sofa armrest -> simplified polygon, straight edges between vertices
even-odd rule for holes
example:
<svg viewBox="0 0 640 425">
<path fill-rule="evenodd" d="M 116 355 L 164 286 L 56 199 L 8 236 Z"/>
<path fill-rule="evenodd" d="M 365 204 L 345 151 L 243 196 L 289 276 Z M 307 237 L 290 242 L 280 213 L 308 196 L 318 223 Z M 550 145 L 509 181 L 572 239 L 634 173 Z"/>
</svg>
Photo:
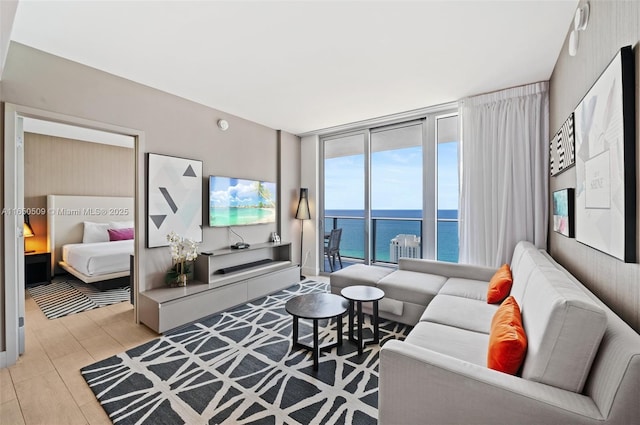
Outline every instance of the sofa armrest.
<svg viewBox="0 0 640 425">
<path fill-rule="evenodd" d="M 474 265 L 453 263 L 421 259 L 400 258 L 398 264 L 398 269 L 417 272 L 433 274 L 453 278 L 475 279 L 488 282 L 495 273 L 497 269 L 488 267 Z"/>
<path fill-rule="evenodd" d="M 592 399 L 586 396 L 495 371 L 404 342 L 392 340 L 387 342 L 381 349 L 379 375 L 379 425 L 390 424 L 396 425 L 424 423 L 437 424 L 487 423 L 496 424 L 592 424 L 604 419 Z"/>
</svg>

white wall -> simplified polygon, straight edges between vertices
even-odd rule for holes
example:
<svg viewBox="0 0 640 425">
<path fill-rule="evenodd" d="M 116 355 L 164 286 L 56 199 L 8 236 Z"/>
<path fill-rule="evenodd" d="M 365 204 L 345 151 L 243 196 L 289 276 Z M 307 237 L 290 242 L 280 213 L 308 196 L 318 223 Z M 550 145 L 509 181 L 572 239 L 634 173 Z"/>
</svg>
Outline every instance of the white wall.
<svg viewBox="0 0 640 425">
<path fill-rule="evenodd" d="M 10 42 L 10 38 L 14 20 L 16 11 L 18 6 L 18 0 L 1 0 L 0 3 L 0 78 L 1 80 L 2 73 L 6 60 Z"/>
<path fill-rule="evenodd" d="M 319 212 L 318 203 L 320 187 L 319 174 L 320 161 L 319 154 L 319 136 L 308 136 L 301 139 L 301 170 L 300 187 L 305 187 L 309 189 L 309 204 L 311 216 L 311 220 L 304 222 L 303 260 L 307 258 L 302 271 L 303 275 L 318 275 L 320 268 L 319 258 L 324 253 L 319 251 L 320 234 L 323 237 L 321 210 Z"/>
</svg>

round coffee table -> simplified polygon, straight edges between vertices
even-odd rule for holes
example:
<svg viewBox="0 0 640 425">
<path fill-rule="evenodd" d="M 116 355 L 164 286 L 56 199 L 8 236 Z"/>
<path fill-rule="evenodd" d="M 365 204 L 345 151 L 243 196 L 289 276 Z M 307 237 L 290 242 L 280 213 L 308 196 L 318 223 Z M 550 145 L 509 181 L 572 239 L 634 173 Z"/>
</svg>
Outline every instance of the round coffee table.
<svg viewBox="0 0 640 425">
<path fill-rule="evenodd" d="M 349 301 L 349 340 L 357 343 L 358 350 L 358 354 L 362 356 L 364 345 L 373 343 L 375 344 L 379 343 L 379 320 L 378 301 L 385 296 L 384 291 L 376 287 L 361 285 L 344 287 L 341 291 L 341 295 Z M 362 328 L 364 316 L 362 310 L 362 302 L 373 302 L 373 339 L 365 341 L 362 335 Z M 354 301 L 357 306 L 357 313 L 358 317 L 357 324 L 357 338 L 353 336 L 354 316 Z"/>
<path fill-rule="evenodd" d="M 319 357 L 320 351 L 328 350 L 334 347 L 342 345 L 342 317 L 347 310 L 349 303 L 342 297 L 337 295 L 326 293 L 316 293 L 312 294 L 307 294 L 295 297 L 286 302 L 285 308 L 287 312 L 293 316 L 293 334 L 292 338 L 294 347 L 301 347 L 312 351 L 313 355 L 313 369 L 318 371 Z M 337 319 L 337 342 L 320 346 L 319 341 L 318 320 L 323 319 L 330 319 L 334 317 Z M 298 323 L 300 318 L 313 320 L 313 342 L 311 346 L 302 343 L 298 341 Z"/>
</svg>

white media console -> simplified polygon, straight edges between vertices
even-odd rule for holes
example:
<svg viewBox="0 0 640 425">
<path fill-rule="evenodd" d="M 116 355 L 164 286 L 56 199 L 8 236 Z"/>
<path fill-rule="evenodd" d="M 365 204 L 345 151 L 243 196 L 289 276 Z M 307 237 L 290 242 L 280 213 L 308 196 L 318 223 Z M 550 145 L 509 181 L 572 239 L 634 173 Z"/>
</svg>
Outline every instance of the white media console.
<svg viewBox="0 0 640 425">
<path fill-rule="evenodd" d="M 195 280 L 188 283 L 186 287 L 164 288 L 156 288 L 139 294 L 139 317 L 141 322 L 160 333 L 186 324 L 288 287 L 300 281 L 299 266 L 291 262 L 291 243 L 270 243 L 251 244 L 247 249 L 227 249 L 215 250 L 209 255 L 199 255 L 195 263 Z"/>
</svg>

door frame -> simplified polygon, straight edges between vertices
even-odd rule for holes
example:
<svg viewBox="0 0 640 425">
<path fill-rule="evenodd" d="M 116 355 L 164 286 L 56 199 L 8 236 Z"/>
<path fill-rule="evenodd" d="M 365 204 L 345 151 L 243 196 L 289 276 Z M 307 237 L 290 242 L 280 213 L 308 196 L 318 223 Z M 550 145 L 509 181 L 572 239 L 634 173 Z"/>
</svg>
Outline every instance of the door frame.
<svg viewBox="0 0 640 425">
<path fill-rule="evenodd" d="M 135 231 L 133 288 L 134 300 L 134 319 L 138 324 L 138 296 L 141 276 L 145 276 L 144 246 L 142 242 L 145 237 L 144 217 L 142 213 L 144 209 L 144 146 L 145 140 L 144 131 L 104 123 L 9 103 L 4 103 L 4 204 L 5 212 L 20 211 L 24 208 L 24 139 L 22 125 L 23 118 L 31 118 L 48 121 L 130 136 L 134 138 L 135 173 L 134 206 Z M 0 327 L 5 329 L 5 350 L 0 353 L 0 368 L 14 365 L 24 348 L 24 255 L 23 214 L 8 214 L 4 215 L 4 318 L 0 318 Z"/>
</svg>

